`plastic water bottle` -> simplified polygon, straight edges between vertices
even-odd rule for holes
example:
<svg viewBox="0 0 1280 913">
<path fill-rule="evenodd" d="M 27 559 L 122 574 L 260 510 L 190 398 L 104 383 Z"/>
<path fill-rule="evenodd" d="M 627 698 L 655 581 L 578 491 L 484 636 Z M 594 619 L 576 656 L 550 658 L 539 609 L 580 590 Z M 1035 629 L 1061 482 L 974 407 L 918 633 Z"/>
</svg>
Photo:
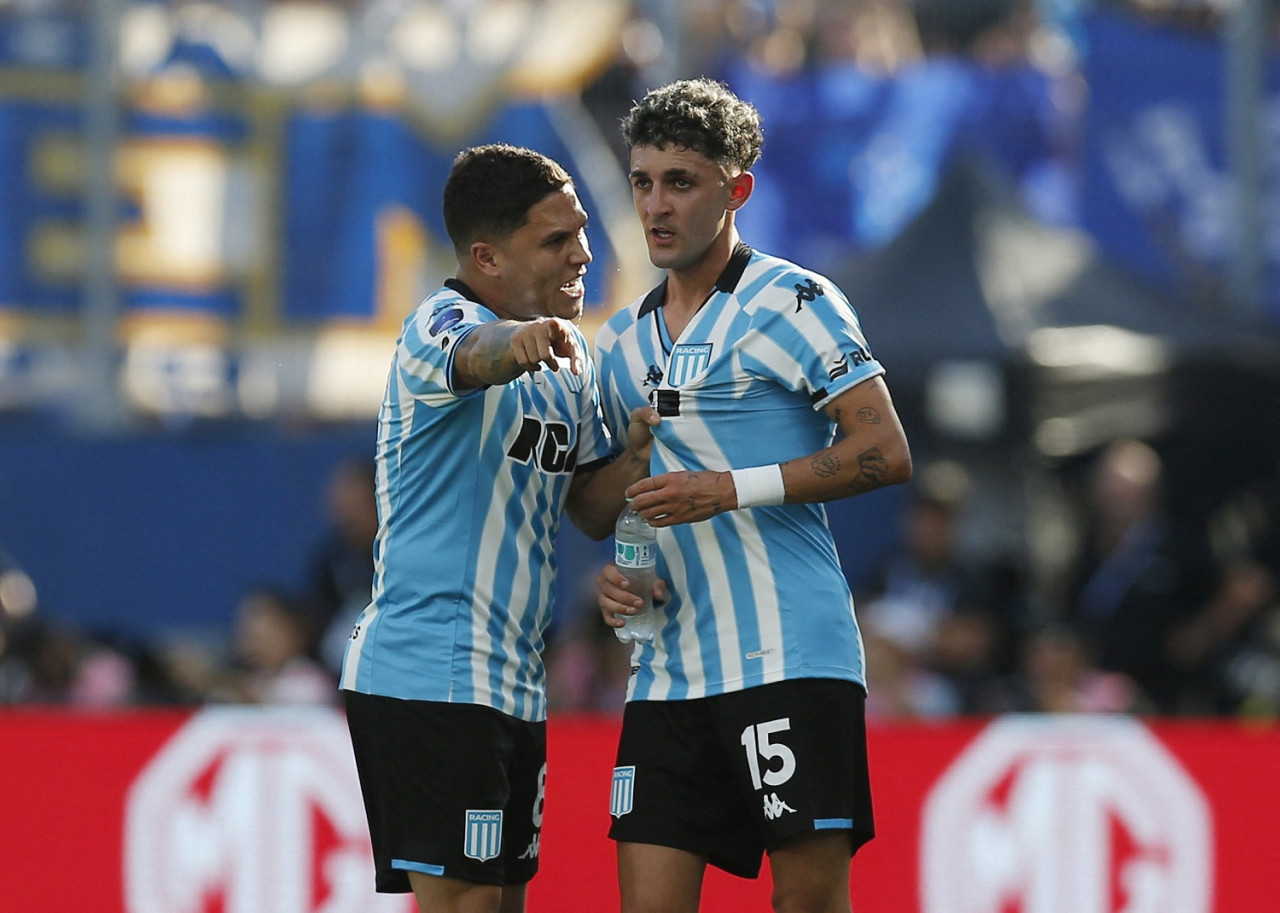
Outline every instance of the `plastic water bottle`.
<svg viewBox="0 0 1280 913">
<path fill-rule="evenodd" d="M 657 531 L 627 504 L 619 515 L 615 528 L 615 564 L 630 583 L 629 591 L 644 598 L 644 604 L 635 615 L 625 616 L 626 626 L 613 630 L 621 643 L 653 640 L 655 624 L 652 592 L 656 576 L 656 549 Z"/>
</svg>

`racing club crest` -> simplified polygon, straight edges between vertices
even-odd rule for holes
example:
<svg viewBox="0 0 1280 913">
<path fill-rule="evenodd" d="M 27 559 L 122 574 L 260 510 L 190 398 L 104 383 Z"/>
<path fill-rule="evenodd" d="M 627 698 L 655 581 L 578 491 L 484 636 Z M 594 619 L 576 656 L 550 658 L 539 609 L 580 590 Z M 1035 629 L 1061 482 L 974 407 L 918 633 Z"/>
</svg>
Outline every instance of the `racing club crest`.
<svg viewBox="0 0 1280 913">
<path fill-rule="evenodd" d="M 672 387 L 678 387 L 705 371 L 709 363 L 713 347 L 711 343 L 681 344 L 673 348 L 668 365 L 667 382 Z"/>
<path fill-rule="evenodd" d="M 635 766 L 615 767 L 613 774 L 610 802 L 610 814 L 614 817 L 620 817 L 630 812 L 633 807 Z"/>
<path fill-rule="evenodd" d="M 497 857 L 501 850 L 503 810 L 467 810 L 464 843 L 464 855 L 482 862 Z"/>
</svg>

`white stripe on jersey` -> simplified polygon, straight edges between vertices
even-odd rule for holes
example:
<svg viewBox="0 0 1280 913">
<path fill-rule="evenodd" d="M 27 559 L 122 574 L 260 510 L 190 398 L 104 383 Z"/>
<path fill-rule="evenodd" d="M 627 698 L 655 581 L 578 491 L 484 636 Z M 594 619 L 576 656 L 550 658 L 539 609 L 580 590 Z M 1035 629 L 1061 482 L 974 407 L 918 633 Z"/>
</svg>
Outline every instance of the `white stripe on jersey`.
<svg viewBox="0 0 1280 913">
<path fill-rule="evenodd" d="M 488 644 L 491 638 L 488 629 L 491 622 L 494 598 L 493 575 L 494 568 L 477 566 L 470 613 L 473 644 Z M 498 553 L 507 532 L 504 520 L 505 503 L 498 503 L 495 499 L 490 501 L 482 528 L 479 554 L 490 555 Z M 509 701 L 503 695 L 495 695 L 491 686 L 488 662 L 473 662 L 471 666 L 473 701 L 511 713 Z M 489 440 L 500 401 L 494 397 L 488 397 L 485 406 L 481 440 Z M 505 625 L 504 635 L 511 635 L 511 625 Z"/>
</svg>

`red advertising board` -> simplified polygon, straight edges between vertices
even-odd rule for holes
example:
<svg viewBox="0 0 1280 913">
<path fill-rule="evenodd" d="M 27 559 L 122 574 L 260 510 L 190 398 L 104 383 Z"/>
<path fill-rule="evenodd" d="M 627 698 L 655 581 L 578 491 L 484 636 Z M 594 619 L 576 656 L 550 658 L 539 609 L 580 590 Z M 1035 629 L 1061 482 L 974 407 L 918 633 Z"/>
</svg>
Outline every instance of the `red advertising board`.
<svg viewBox="0 0 1280 913">
<path fill-rule="evenodd" d="M 853 860 L 853 907 L 861 913 L 1250 913 L 1275 908 L 1280 876 L 1268 856 L 1280 843 L 1280 729 L 1222 722 L 1140 721 L 1125 717 L 1039 716 L 925 725 L 876 725 L 870 739 L 879 836 Z M 221 707 L 196 713 L 142 711 L 100 714 L 10 709 L 0 713 L 0 909 L 51 913 L 90 908 L 103 913 L 411 913 L 408 897 L 374 897 L 365 824 L 344 724 L 338 712 Z M 616 719 L 552 717 L 541 872 L 529 891 L 529 913 L 617 910 L 613 849 L 606 836 Z M 768 868 L 758 881 L 743 881 L 712 870 L 705 883 L 703 911 L 769 910 Z"/>
</svg>

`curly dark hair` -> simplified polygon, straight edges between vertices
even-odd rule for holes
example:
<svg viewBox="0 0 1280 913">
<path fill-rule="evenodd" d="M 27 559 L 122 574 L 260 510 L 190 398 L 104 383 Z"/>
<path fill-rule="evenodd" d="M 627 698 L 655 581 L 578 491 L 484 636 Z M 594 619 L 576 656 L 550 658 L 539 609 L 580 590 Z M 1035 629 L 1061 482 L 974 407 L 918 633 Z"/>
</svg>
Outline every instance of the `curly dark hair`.
<svg viewBox="0 0 1280 913">
<path fill-rule="evenodd" d="M 503 240 L 525 224 L 530 209 L 546 197 L 573 183 L 571 176 L 559 163 L 531 149 L 498 143 L 464 149 L 456 157 L 443 191 L 443 216 L 448 236 L 461 258 L 476 240 Z"/>
<path fill-rule="evenodd" d="M 764 143 L 759 112 L 752 105 L 736 96 L 724 83 L 703 77 L 674 82 L 648 92 L 622 120 L 622 133 L 627 146 L 677 147 L 701 153 L 728 170 L 747 171 L 758 161 Z"/>
</svg>

